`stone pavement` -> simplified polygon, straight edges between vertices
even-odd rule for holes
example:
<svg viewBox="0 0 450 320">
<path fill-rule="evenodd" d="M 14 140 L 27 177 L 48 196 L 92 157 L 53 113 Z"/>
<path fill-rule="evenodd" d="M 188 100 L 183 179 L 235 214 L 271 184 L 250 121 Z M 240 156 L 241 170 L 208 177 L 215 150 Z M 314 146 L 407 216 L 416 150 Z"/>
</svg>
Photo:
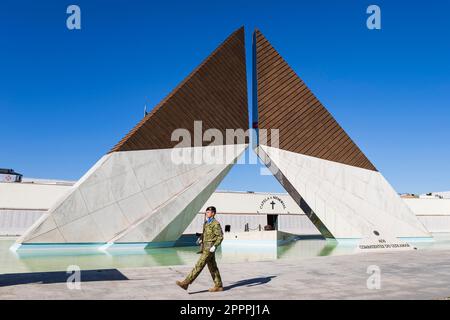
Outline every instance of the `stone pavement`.
<svg viewBox="0 0 450 320">
<path fill-rule="evenodd" d="M 251 262 L 235 264 L 219 264 L 225 288 L 225 292 L 211 293 L 206 291 L 213 283 L 206 267 L 194 284 L 190 286 L 187 292 L 176 286 L 174 282 L 187 274 L 191 266 L 154 267 L 145 268 L 83 271 L 82 276 L 81 290 L 68 290 L 66 283 L 67 276 L 65 272 L 55 273 L 41 273 L 10 275 L 0 275 L 0 299 L 190 299 L 229 299 L 238 300 L 267 299 L 442 299 L 450 297 L 450 251 L 436 250 L 415 251 L 319 257 L 302 260 L 282 260 L 262 262 Z M 371 275 L 367 273 L 368 266 L 379 266 L 381 273 L 381 288 L 372 290 L 367 289 L 367 280 Z"/>
</svg>

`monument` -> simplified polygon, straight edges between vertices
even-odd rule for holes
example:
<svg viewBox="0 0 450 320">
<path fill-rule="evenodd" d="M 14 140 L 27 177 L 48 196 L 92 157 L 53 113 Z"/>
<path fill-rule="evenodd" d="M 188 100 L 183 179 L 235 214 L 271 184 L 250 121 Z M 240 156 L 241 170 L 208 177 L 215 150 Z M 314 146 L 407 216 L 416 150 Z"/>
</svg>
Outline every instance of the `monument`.
<svg viewBox="0 0 450 320">
<path fill-rule="evenodd" d="M 178 239 L 248 145 L 248 139 L 218 141 L 205 138 L 204 133 L 209 130 L 227 137 L 227 130 L 248 130 L 247 86 L 244 29 L 240 28 L 230 36 L 79 180 L 67 194 L 45 214 L 17 241 L 17 245 L 38 244 L 111 244 L 148 243 L 170 245 Z M 259 133 L 255 150 L 278 180 L 311 220 L 324 237 L 336 239 L 364 239 L 364 248 L 382 247 L 371 245 L 378 241 L 390 248 L 405 248 L 399 239 L 432 237 L 387 181 L 333 117 L 261 33 L 258 29 L 253 36 L 253 127 Z M 181 129 L 200 143 L 179 148 L 179 136 L 173 134 Z M 175 150 L 190 158 L 200 153 L 200 160 L 176 163 L 173 158 Z M 277 132 L 277 137 L 261 135 L 262 130 Z M 196 124 L 201 121 L 201 131 L 196 131 Z"/>
<path fill-rule="evenodd" d="M 258 29 L 253 34 L 253 80 L 254 86 L 253 127 L 270 132 L 271 128 L 277 130 L 277 146 L 274 146 L 271 135 L 258 138 L 257 153 L 269 167 L 275 176 L 308 216 L 324 237 L 338 239 L 356 239 L 377 237 L 402 238 L 429 238 L 430 234 L 386 180 L 305 84 L 273 47 Z"/>
</svg>

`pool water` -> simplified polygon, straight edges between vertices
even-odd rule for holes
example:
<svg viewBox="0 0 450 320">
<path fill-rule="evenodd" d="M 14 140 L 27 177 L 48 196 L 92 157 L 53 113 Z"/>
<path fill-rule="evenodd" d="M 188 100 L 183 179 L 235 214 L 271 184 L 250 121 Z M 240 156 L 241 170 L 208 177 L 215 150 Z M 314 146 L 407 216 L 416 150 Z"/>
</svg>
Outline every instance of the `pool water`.
<svg viewBox="0 0 450 320">
<path fill-rule="evenodd" d="M 65 271 L 69 265 L 77 265 L 83 270 L 161 266 L 176 265 L 193 265 L 198 258 L 198 246 L 189 246 L 162 248 L 136 249 L 123 250 L 101 251 L 94 249 L 64 250 L 35 250 L 15 251 L 9 250 L 16 240 L 12 238 L 0 238 L 0 274 L 15 273 L 57 271 Z M 313 237 L 300 239 L 281 246 L 242 246 L 238 245 L 219 247 L 216 256 L 219 263 L 240 263 L 250 261 L 289 260 L 302 259 L 319 256 L 351 254 L 355 251 L 356 244 L 342 244 L 332 241 Z M 418 249 L 431 250 L 450 250 L 450 234 L 434 235 L 434 241 L 413 243 Z"/>
</svg>

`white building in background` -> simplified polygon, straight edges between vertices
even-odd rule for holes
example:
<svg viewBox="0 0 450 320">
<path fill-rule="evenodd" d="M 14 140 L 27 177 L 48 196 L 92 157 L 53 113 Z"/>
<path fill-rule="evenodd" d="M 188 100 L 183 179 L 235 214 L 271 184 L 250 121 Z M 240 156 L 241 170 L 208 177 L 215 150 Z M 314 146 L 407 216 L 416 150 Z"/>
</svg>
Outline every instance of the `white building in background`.
<svg viewBox="0 0 450 320">
<path fill-rule="evenodd" d="M 235 232 L 258 230 L 264 230 L 265 225 L 280 231 L 301 235 L 320 235 L 320 233 L 301 209 L 287 193 L 270 193 L 250 192 L 228 191 L 216 191 L 205 204 L 197 216 L 185 231 L 185 233 L 192 233 L 201 232 L 204 219 L 204 211 L 207 206 L 215 206 L 219 213 L 217 218 L 221 223 L 223 228 L 230 231 Z"/>
<path fill-rule="evenodd" d="M 299 235 L 321 235 L 316 228 L 301 209 L 288 194 L 228 191 L 216 191 L 210 197 L 192 222 L 183 233 L 186 234 L 201 233 L 205 207 L 213 204 L 218 210 L 218 219 L 221 223 L 223 228 L 235 232 L 245 231 L 247 224 L 249 230 L 257 230 L 271 224 L 279 230 Z M 24 179 L 22 183 L 0 183 L 0 236 L 20 236 L 43 214 L 71 189 L 74 183 L 70 181 L 63 181 Z M 401 198 L 410 207 L 429 232 L 436 233 L 450 232 L 450 199 L 430 198 Z"/>
<path fill-rule="evenodd" d="M 74 182 L 66 181 L 59 181 L 32 179 L 23 179 L 21 183 L 4 183 L 0 182 L 0 235 L 21 235 L 44 213 L 59 199 L 65 195 L 71 188 Z"/>
</svg>

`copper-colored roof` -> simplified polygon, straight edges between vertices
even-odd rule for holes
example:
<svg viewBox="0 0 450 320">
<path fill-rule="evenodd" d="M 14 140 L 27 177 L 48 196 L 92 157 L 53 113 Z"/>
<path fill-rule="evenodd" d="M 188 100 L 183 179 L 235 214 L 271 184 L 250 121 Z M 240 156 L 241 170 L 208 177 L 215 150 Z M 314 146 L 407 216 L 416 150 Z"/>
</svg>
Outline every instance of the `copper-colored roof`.
<svg viewBox="0 0 450 320">
<path fill-rule="evenodd" d="M 243 27 L 233 33 L 163 100 L 128 133 L 110 152 L 119 151 L 172 148 L 180 142 L 171 140 L 171 134 L 175 129 L 184 128 L 190 131 L 193 141 L 194 133 L 194 121 L 201 120 L 203 132 L 208 129 L 216 128 L 221 131 L 224 137 L 226 129 L 248 129 L 248 114 L 246 68 L 244 32 Z M 202 145 L 207 145 L 212 142 L 203 142 Z"/>
<path fill-rule="evenodd" d="M 258 124 L 258 129 L 279 129 L 279 148 L 289 151 L 376 171 L 374 166 L 316 97 L 267 40 L 261 32 L 256 30 L 254 34 L 253 46 L 256 69 Z M 271 145 L 270 135 L 266 144 Z"/>
</svg>

